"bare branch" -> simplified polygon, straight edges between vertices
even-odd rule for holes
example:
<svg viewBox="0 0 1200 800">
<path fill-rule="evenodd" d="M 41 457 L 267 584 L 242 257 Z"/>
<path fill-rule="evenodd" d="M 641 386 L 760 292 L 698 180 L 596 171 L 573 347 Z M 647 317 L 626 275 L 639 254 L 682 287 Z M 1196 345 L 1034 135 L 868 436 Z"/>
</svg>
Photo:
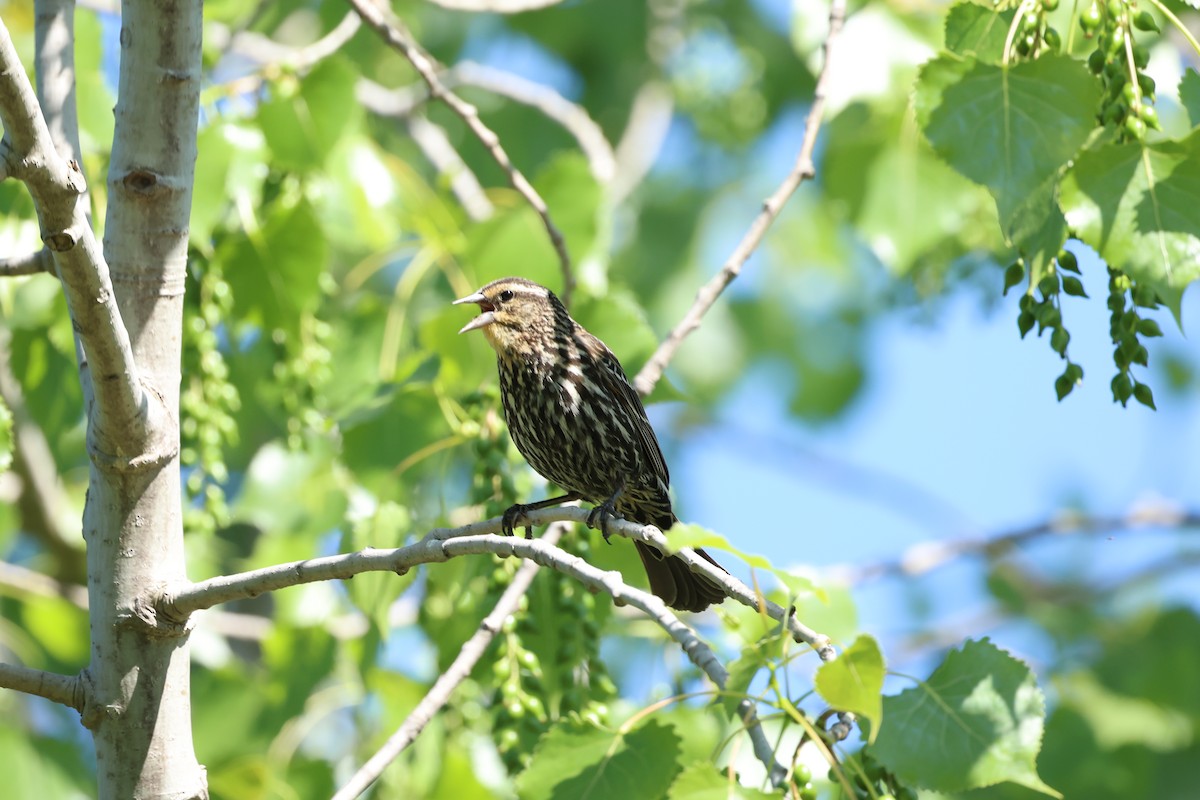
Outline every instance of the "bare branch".
<svg viewBox="0 0 1200 800">
<path fill-rule="evenodd" d="M 837 580 L 853 585 L 892 576 L 914 577 L 931 572 L 957 559 L 976 556 L 997 557 L 1031 541 L 1045 537 L 1151 527 L 1173 529 L 1200 528 L 1200 512 L 1183 510 L 1171 504 L 1157 503 L 1136 508 L 1122 516 L 1095 516 L 1069 512 L 1039 523 L 1007 531 L 985 535 L 923 542 L 910 546 L 897 558 L 862 566 L 846 565 L 832 568 Z"/>
<path fill-rule="evenodd" d="M 85 553 L 72 542 L 81 542 L 80 532 L 65 525 L 64 516 L 70 508 L 51 449 L 42 430 L 30 415 L 21 386 L 12 371 L 10 359 L 11 335 L 6 329 L 0 329 L 0 396 L 13 416 L 14 471 L 21 478 L 22 488 L 18 505 L 26 528 L 55 556 L 63 574 L 81 579 L 86 574 Z"/>
<path fill-rule="evenodd" d="M 613 597 L 614 602 L 643 610 L 677 641 L 691 660 L 723 689 L 728 674 L 710 650 L 689 627 L 680 622 L 659 598 L 624 584 L 618 572 L 605 572 L 543 540 L 498 536 L 502 523 L 499 517 L 452 529 L 435 529 L 414 545 L 388 550 L 367 549 L 353 553 L 309 559 L 172 587 L 144 599 L 144 608 L 154 608 L 154 614 L 138 614 L 145 619 L 153 617 L 166 624 L 180 625 L 190 613 L 224 602 L 256 596 L 264 592 L 317 581 L 348 578 L 367 571 L 394 571 L 402 574 L 412 567 L 466 555 L 489 554 L 526 558 L 559 571 Z M 723 586 L 731 597 L 783 623 L 795 639 L 810 645 L 825 662 L 837 656 L 829 639 L 801 624 L 790 611 L 763 599 L 739 581 L 684 548 L 677 552 L 692 568 Z M 616 519 L 610 521 L 609 532 L 643 541 L 663 550 L 667 539 L 656 528 Z M 564 521 L 585 522 L 589 512 L 575 505 L 530 512 L 526 518 L 531 526 Z M 747 699 L 738 709 L 755 740 L 755 752 L 762 757 L 773 753 L 756 721 L 753 702 Z M 770 759 L 765 762 L 773 780 L 781 780 L 787 770 Z M 849 716 L 835 728 L 835 736 L 847 736 L 851 725 Z"/>
<path fill-rule="evenodd" d="M 208 32 L 208 42 L 220 49 L 225 49 L 250 58 L 271 69 L 284 68 L 303 72 L 339 51 L 359 30 L 361 23 L 360 15 L 348 11 L 341 21 L 324 36 L 308 45 L 297 47 L 281 44 L 259 33 L 248 31 L 234 32 L 223 26 L 212 25 Z"/>
<path fill-rule="evenodd" d="M 85 694 L 84 683 L 80 676 L 67 676 L 7 663 L 0 662 L 0 687 L 42 697 L 66 706 L 82 713 L 85 702 Z"/>
<path fill-rule="evenodd" d="M 561 3 L 564 0 L 431 0 L 434 4 L 450 10 L 474 12 L 484 12 L 510 14 L 545 8 Z"/>
<path fill-rule="evenodd" d="M 45 272 L 54 273 L 53 260 L 48 249 L 44 247 L 39 250 L 24 254 L 0 259 L 0 277 L 8 277 L 37 274 Z"/>
<path fill-rule="evenodd" d="M 75 326 L 82 339 L 84 350 L 91 367 L 96 408 L 97 440 L 107 453 L 129 452 L 131 442 L 139 444 L 145 440 L 147 410 L 151 403 L 139 381 L 128 336 L 115 300 L 109 271 L 86 217 L 85 183 L 76 163 L 64 160 L 58 153 L 5 25 L 0 21 L 0 118 L 6 131 L 0 145 L 0 158 L 9 176 L 23 180 L 33 197 L 44 242 L 53 254 Z"/>
<path fill-rule="evenodd" d="M 459 155 L 443 129 L 422 115 L 415 114 L 408 117 L 406 121 L 408 130 L 414 141 L 438 171 L 449 178 L 450 188 L 472 220 L 481 221 L 490 218 L 494 212 L 494 207 L 474 174 Z"/>
<path fill-rule="evenodd" d="M 454 689 L 466 679 L 499 631 L 504 620 L 516 611 L 521 597 L 525 595 L 540 567 L 536 562 L 527 559 L 517 571 L 511 582 L 487 616 L 481 621 L 478 629 L 462 647 L 459 654 L 448 668 L 441 673 L 429 691 L 401 726 L 373 756 L 359 768 L 334 796 L 332 800 L 350 800 L 359 796 L 382 774 L 383 770 L 413 742 L 433 717 L 449 700 Z M 567 526 L 561 522 L 550 526 L 540 540 L 552 545 L 557 544 Z"/>
<path fill-rule="evenodd" d="M 576 139 L 591 168 L 593 174 L 600 183 L 607 183 L 612 179 L 615 169 L 615 156 L 612 148 L 599 125 L 595 122 L 583 107 L 568 100 L 548 86 L 524 78 L 511 72 L 469 61 L 457 63 L 443 74 L 447 87 L 470 86 L 484 90 L 536 109 L 560 125 Z"/>
<path fill-rule="evenodd" d="M 80 585 L 65 583 L 46 575 L 6 561 L 0 561 L 0 587 L 8 587 L 22 594 L 44 597 L 56 597 L 65 599 L 77 607 L 86 610 L 88 606 L 88 597 L 86 588 Z"/>
<path fill-rule="evenodd" d="M 700 289 L 693 305 L 639 372 L 633 383 L 643 396 L 651 392 L 686 337 L 699 326 L 704 316 L 727 286 L 737 277 L 745 263 L 758 246 L 788 199 L 803 182 L 816 174 L 812 157 L 823 116 L 835 42 L 844 22 L 846 0 L 832 0 L 829 16 L 829 30 L 823 46 L 823 62 L 805 124 L 805 134 L 793 169 L 770 197 L 766 199 L 762 209 L 720 271 Z"/>
<path fill-rule="evenodd" d="M 82 163 L 76 103 L 76 82 L 74 58 L 74 22 L 75 0 L 34 0 L 35 16 L 35 37 L 37 96 L 40 100 L 50 134 L 60 156 L 66 161 L 75 160 Z"/>
<path fill-rule="evenodd" d="M 568 305 L 574 288 L 575 279 L 565 241 L 560 231 L 551 219 L 549 210 L 545 202 L 525 177 L 514 165 L 499 141 L 499 137 L 482 122 L 476 108 L 460 98 L 444 85 L 438 76 L 436 65 L 417 43 L 402 22 L 370 0 L 347 0 L 364 21 L 378 33 L 388 45 L 400 52 L 412 65 L 427 85 L 431 97 L 445 103 L 467 126 L 488 151 L 507 176 L 514 189 L 524 197 L 540 217 L 559 259 L 563 277 L 562 301 Z"/>
<path fill-rule="evenodd" d="M 644 84 L 634 98 L 629 118 L 615 152 L 615 170 L 611 186 L 611 202 L 618 206 L 643 181 L 653 165 L 667 136 L 674 111 L 674 100 L 670 90 L 664 82 L 655 80 Z"/>
</svg>

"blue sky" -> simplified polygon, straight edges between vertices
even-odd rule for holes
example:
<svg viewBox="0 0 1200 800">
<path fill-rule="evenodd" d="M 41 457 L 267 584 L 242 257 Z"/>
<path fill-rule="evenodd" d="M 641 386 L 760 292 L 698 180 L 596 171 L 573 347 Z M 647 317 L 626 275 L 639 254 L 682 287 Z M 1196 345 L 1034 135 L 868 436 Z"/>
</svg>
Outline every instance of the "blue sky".
<svg viewBox="0 0 1200 800">
<path fill-rule="evenodd" d="M 777 564 L 822 568 L 894 557 L 919 541 L 1003 531 L 1043 521 L 1066 507 L 1101 514 L 1124 514 L 1137 503 L 1169 500 L 1191 508 L 1200 507 L 1200 470 L 1191 455 L 1200 451 L 1200 404 L 1168 393 L 1161 370 L 1149 371 L 1159 410 L 1113 404 L 1108 384 L 1113 373 L 1104 296 L 1066 299 L 1064 316 L 1073 335 L 1071 354 L 1085 369 L 1085 383 L 1061 404 L 1054 398 L 1053 381 L 1062 365 L 1044 340 L 1020 340 L 1015 325 L 1015 296 L 991 314 L 982 310 L 976 297 L 958 296 L 934 324 L 919 324 L 899 314 L 878 323 L 871 340 L 869 382 L 863 396 L 844 419 L 819 427 L 804 426 L 787 416 L 786 397 L 764 373 L 752 376 L 719 414 L 731 427 L 717 426 L 708 434 L 673 443 L 672 480 L 684 518 L 722 532 L 741 549 L 764 554 Z M 1187 547 L 1185 535 L 1126 530 L 1110 535 L 1072 537 L 1038 545 L 1025 555 L 1058 569 L 1080 568 L 1100 580 Z M 903 600 L 909 587 L 895 581 L 858 592 L 861 627 L 883 638 L 885 649 L 895 649 L 914 622 Z M 986 609 L 978 565 L 969 563 L 929 578 L 934 613 L 967 618 Z M 1195 350 L 1169 319 L 1161 319 L 1166 336 L 1150 345 L 1152 368 L 1169 348 L 1195 359 Z M 1026 631 L 977 631 L 996 634 L 1001 643 L 1036 659 L 1040 646 Z M 1186 575 L 1159 588 L 1159 601 L 1198 602 Z M 1087 285 L 1103 287 L 1104 269 L 1093 256 L 1081 260 Z M 1194 293 L 1184 299 L 1184 325 L 1200 320 L 1200 303 Z M 667 430 L 668 409 L 651 408 L 660 430 Z"/>
</svg>

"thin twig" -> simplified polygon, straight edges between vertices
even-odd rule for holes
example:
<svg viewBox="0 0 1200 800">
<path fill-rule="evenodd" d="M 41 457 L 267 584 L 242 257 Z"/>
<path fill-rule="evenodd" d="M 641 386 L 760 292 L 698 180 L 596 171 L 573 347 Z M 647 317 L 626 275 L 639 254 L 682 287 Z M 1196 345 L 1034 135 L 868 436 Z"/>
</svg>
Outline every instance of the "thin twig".
<svg viewBox="0 0 1200 800">
<path fill-rule="evenodd" d="M 651 392 L 686 337 L 699 326 L 704 316 L 724 290 L 739 274 L 750 255 L 754 252 L 790 197 L 801 184 L 816 175 L 812 157 L 823 116 L 835 42 L 842 28 L 845 16 L 845 0 L 833 0 L 830 7 L 828 33 L 823 46 L 823 62 L 805 124 L 804 138 L 793 169 L 775 191 L 764 203 L 762 209 L 720 271 L 701 288 L 693 305 L 639 372 L 634 382 L 639 392 L 645 396 Z"/>
<path fill-rule="evenodd" d="M 848 565 L 832 568 L 835 579 L 848 585 L 856 585 L 891 576 L 914 577 L 928 573 L 960 558 L 978 556 L 995 557 L 1034 540 L 1044 537 L 1150 527 L 1174 529 L 1200 528 L 1200 512 L 1186 511 L 1171 505 L 1162 503 L 1133 509 L 1129 514 L 1114 516 L 1094 516 L 1077 513 L 1066 513 L 1049 520 L 1007 531 L 992 534 L 917 543 L 907 548 L 899 557 L 861 566 Z"/>
<path fill-rule="evenodd" d="M 593 175 L 603 184 L 612 180 L 615 168 L 615 157 L 613 149 L 600 127 L 591 117 L 583 106 L 568 100 L 550 87 L 498 68 L 469 61 L 458 62 L 442 74 L 446 87 L 469 86 L 483 90 L 536 109 L 561 126 L 574 137 L 588 161 Z"/>
<path fill-rule="evenodd" d="M 206 30 L 208 44 L 252 59 L 264 67 L 271 69 L 284 68 L 302 72 L 339 51 L 357 32 L 361 25 L 361 18 L 355 12 L 348 12 L 341 21 L 326 34 L 312 43 L 299 47 L 281 44 L 259 33 L 251 31 L 231 31 L 223 26 L 216 26 Z"/>
<path fill-rule="evenodd" d="M 444 129 L 421 114 L 413 114 L 405 119 L 410 136 L 437 170 L 449 179 L 450 187 L 469 217 L 476 222 L 488 219 L 494 214 L 494 207 L 475 175 L 466 164 L 449 139 Z"/>
<path fill-rule="evenodd" d="M 54 270 L 52 258 L 48 249 L 44 247 L 41 249 L 20 255 L 0 259 L 0 277 L 31 275 L 45 272 L 53 274 Z"/>
<path fill-rule="evenodd" d="M 375 754 L 359 768 L 334 796 L 332 800 L 350 800 L 362 794 L 403 751 L 413 742 L 435 715 L 449 700 L 452 693 L 469 675 L 501 628 L 505 619 L 516 611 L 520 600 L 525 594 L 540 568 L 536 562 L 527 559 L 517 571 L 509 585 L 473 635 L 462 647 L 458 655 L 449 667 L 441 673 L 429 691 L 399 728 Z M 551 525 L 540 540 L 555 545 L 567 527 L 562 522 Z"/>
<path fill-rule="evenodd" d="M 551 219 L 549 210 L 545 202 L 525 177 L 514 165 L 500 143 L 499 137 L 482 122 L 476 108 L 460 98 L 444 85 L 438 76 L 438 69 L 432 60 L 421 48 L 402 22 L 370 0 L 347 0 L 364 21 L 378 33 L 388 45 L 400 52 L 411 64 L 427 85 L 431 97 L 445 103 L 456 115 L 460 117 L 505 173 L 514 189 L 522 195 L 540 217 L 560 262 L 563 279 L 562 301 L 568 305 L 574 288 L 575 279 L 565 241 L 560 231 Z"/>
<path fill-rule="evenodd" d="M 22 484 L 18 505 L 25 528 L 52 553 L 62 574 L 82 580 L 86 573 L 86 558 L 83 549 L 74 545 L 82 541 L 80 531 L 67 525 L 64 519 L 70 508 L 53 454 L 44 432 L 30 414 L 20 382 L 13 373 L 10 359 L 11 335 L 7 329 L 0 329 L 0 397 L 11 412 L 14 450 L 13 467 Z"/>
<path fill-rule="evenodd" d="M 82 712 L 84 700 L 83 682 L 79 676 L 67 676 L 17 665 L 0 662 L 0 687 L 42 697 Z"/>
<path fill-rule="evenodd" d="M 512 14 L 549 7 L 563 2 L 563 0 L 431 0 L 434 4 L 450 10 L 461 11 Z"/>
</svg>

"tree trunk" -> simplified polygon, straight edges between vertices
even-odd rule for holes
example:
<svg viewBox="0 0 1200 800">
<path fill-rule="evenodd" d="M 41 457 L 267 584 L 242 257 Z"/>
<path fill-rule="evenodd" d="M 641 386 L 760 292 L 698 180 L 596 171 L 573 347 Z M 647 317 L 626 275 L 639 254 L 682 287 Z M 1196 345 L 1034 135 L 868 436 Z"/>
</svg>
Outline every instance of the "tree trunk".
<svg viewBox="0 0 1200 800">
<path fill-rule="evenodd" d="M 188 631 L 181 628 L 166 636 L 145 624 L 154 612 L 142 599 L 149 589 L 186 578 L 182 534 L 178 409 L 183 301 L 200 86 L 201 0 L 125 0 L 120 35 L 120 80 L 111 163 L 104 249 L 117 302 L 130 342 L 146 401 L 142 410 L 148 430 L 142 447 L 128 448 L 131 420 L 107 419 L 89 409 L 90 484 L 83 528 L 87 543 L 91 625 L 91 681 L 95 703 L 85 722 L 94 727 L 100 798 L 206 798 L 206 778 L 195 757 L 191 733 Z M 84 367 L 82 380 L 106 380 Z"/>
</svg>

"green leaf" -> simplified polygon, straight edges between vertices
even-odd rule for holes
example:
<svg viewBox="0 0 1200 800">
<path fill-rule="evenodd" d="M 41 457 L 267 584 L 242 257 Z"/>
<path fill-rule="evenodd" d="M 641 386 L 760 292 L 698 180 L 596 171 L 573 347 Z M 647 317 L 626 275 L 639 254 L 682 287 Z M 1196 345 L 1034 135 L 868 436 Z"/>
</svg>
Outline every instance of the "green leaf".
<svg viewBox="0 0 1200 800">
<path fill-rule="evenodd" d="M 981 62 L 995 64 L 1001 63 L 1007 34 L 1015 13 L 1012 9 L 999 13 L 992 9 L 970 2 L 962 2 L 951 8 L 946 17 L 945 30 L 945 48 L 958 56 L 976 56 Z"/>
<path fill-rule="evenodd" d="M 745 646 L 739 657 L 729 664 L 725 691 L 730 694 L 720 697 L 720 701 L 731 718 L 738 719 L 738 706 L 744 698 L 736 695 L 746 695 L 755 676 L 773 659 L 781 656 L 781 644 L 783 639 L 780 626 L 776 623 L 773 631 L 756 641 Z"/>
<path fill-rule="evenodd" d="M 731 778 L 727 771 L 721 770 L 711 763 L 696 763 L 684 769 L 673 782 L 666 796 L 667 800 L 771 800 L 779 795 L 743 786 L 735 778 Z"/>
<path fill-rule="evenodd" d="M 76 749 L 53 739 L 32 735 L 21 727 L 0 727 L 0 772 L 4 777 L 4 792 L 6 797 L 47 799 L 87 797 L 93 792 L 88 768 L 83 764 Z"/>
<path fill-rule="evenodd" d="M 388 618 L 391 605 L 413 582 L 416 572 L 410 571 L 403 575 L 386 572 L 370 572 L 356 576 L 345 584 L 350 599 L 375 625 L 381 637 L 385 638 L 390 628 Z M 412 520 L 407 508 L 388 501 L 375 510 L 373 515 L 355 522 L 343 535 L 342 552 L 354 552 L 365 548 L 386 549 L 402 546 L 411 528 Z"/>
<path fill-rule="evenodd" d="M 895 696 L 884 697 L 883 712 L 886 723 L 881 729 L 873 750 L 882 764 L 907 783 L 940 792 L 960 792 L 1010 781 L 1054 797 L 1062 797 L 1039 778 L 1035 767 L 1043 733 L 1044 698 L 1029 667 L 985 640 L 966 642 L 962 648 L 951 652 L 928 680 Z"/>
<path fill-rule="evenodd" d="M 329 248 L 318 218 L 308 201 L 300 200 L 293 203 L 284 202 L 271 208 L 263 228 L 229 240 L 220 257 L 227 265 L 225 272 L 233 294 L 236 314 L 249 321 L 259 322 L 267 331 L 283 330 L 292 336 L 298 335 L 301 314 L 315 311 L 320 295 L 319 280 L 329 261 Z"/>
<path fill-rule="evenodd" d="M 1012 209 L 1012 213 L 1002 223 L 1006 238 L 1021 254 L 1029 267 L 1031 285 L 1036 286 L 1048 275 L 1052 263 L 1059 253 L 1066 238 L 1066 222 L 1057 202 L 1058 179 L 1056 175 L 1049 178 L 1027 196 L 1019 200 Z"/>
<path fill-rule="evenodd" d="M 1141 746 L 1156 752 L 1169 752 L 1186 748 L 1192 742 L 1192 724 L 1187 714 L 1177 708 L 1165 707 L 1141 697 L 1123 695 L 1105 686 L 1092 672 L 1079 671 L 1062 677 L 1055 683 L 1062 705 L 1073 709 L 1088 722 L 1100 748 L 1110 751 L 1129 745 Z"/>
<path fill-rule="evenodd" d="M 262 133 L 250 126 L 221 122 L 206 127 L 199 132 L 197 139 L 198 152 L 189 229 L 189 241 L 204 253 L 211 253 L 213 231 L 240 198 L 244 208 L 256 209 L 264 172 L 259 167 L 267 153 Z"/>
<path fill-rule="evenodd" d="M 882 689 L 885 670 L 883 655 L 875 639 L 868 635 L 861 635 L 834 660 L 823 664 L 817 671 L 814 684 L 817 691 L 833 708 L 858 714 L 871 722 L 872 741 L 881 727 L 883 709 Z"/>
<path fill-rule="evenodd" d="M 6 403 L 0 398 L 0 474 L 6 471 L 11 467 L 13 454 L 12 421 L 13 422 L 12 414 Z"/>
<path fill-rule="evenodd" d="M 1165 141 L 1146 146 L 1137 143 L 1112 144 L 1081 155 L 1062 183 L 1061 200 L 1069 224 L 1078 237 L 1096 250 L 1107 263 L 1152 286 L 1178 319 L 1183 288 L 1200 276 L 1200 199 L 1200 130 L 1180 142 Z"/>
<path fill-rule="evenodd" d="M 663 797 L 681 768 L 678 762 L 680 739 L 670 726 L 656 721 L 651 721 L 629 733 L 614 733 L 564 722 L 548 731 L 539 741 L 528 767 L 516 780 L 518 797 L 522 800 L 608 800 L 613 797 L 635 800 Z"/>
<path fill-rule="evenodd" d="M 290 75 L 273 84 L 272 97 L 258 107 L 258 121 L 271 151 L 272 167 L 306 172 L 321 168 L 332 151 L 343 138 L 360 127 L 364 112 L 356 99 L 354 87 L 359 76 L 356 70 L 340 58 L 329 58 L 322 61 L 302 79 L 298 88 L 289 85 Z"/>
<path fill-rule="evenodd" d="M 1200 126 L 1200 75 L 1195 68 L 1189 67 L 1185 72 L 1179 84 L 1178 90 L 1180 101 L 1186 111 L 1192 127 Z"/>
<path fill-rule="evenodd" d="M 918 82 L 918 97 L 930 109 L 924 131 L 937 153 L 962 174 L 987 187 L 995 198 L 1003 226 L 1008 229 L 1015 210 L 1072 159 L 1095 127 L 1095 111 L 1099 98 L 1098 83 L 1082 64 L 1066 56 L 1048 56 L 1006 68 L 943 56 L 923 66 Z"/>
</svg>

